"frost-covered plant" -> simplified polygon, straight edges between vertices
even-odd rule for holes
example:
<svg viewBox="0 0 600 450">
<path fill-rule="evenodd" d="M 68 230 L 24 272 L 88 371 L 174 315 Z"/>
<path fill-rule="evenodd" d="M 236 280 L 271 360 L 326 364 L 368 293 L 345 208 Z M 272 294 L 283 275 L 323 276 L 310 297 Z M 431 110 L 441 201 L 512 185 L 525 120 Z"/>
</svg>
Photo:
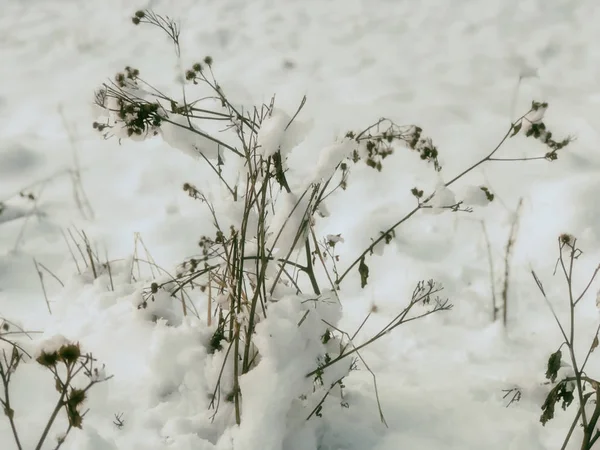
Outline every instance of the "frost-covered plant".
<svg viewBox="0 0 600 450">
<path fill-rule="evenodd" d="M 245 417 L 260 411 L 265 421 L 302 422 L 322 414 L 325 399 L 337 396 L 342 406 L 348 406 L 343 396 L 344 378 L 362 360 L 360 351 L 404 323 L 451 308 L 452 304 L 438 296 L 442 285 L 432 280 L 419 282 L 406 306 L 385 327 L 359 344 L 354 341 L 370 314 L 358 330 L 350 335 L 337 327 L 341 314 L 340 284 L 356 266 L 362 288 L 369 283 L 368 257 L 395 239 L 395 229 L 422 209 L 470 211 L 470 205 L 486 205 L 495 198 L 486 186 L 474 187 L 466 199 L 457 201 L 449 186 L 479 165 L 489 161 L 505 161 L 496 155 L 503 142 L 520 132 L 544 142 L 551 150 L 541 157 L 552 161 L 569 140 L 556 143 L 541 121 L 541 114 L 547 105 L 535 102 L 527 113 L 510 125 L 508 132 L 491 153 L 446 183 L 441 182 L 430 194 L 416 187 L 411 191 L 418 205 L 408 214 L 372 239 L 372 243 L 341 272 L 335 246 L 344 241 L 340 235 L 317 236 L 316 224 L 330 215 L 324 201 L 347 188 L 352 165 L 362 163 L 381 172 L 385 159 L 401 148 L 412 149 L 437 172 L 442 172 L 438 149 L 419 126 L 400 126 L 385 117 L 362 130 L 347 132 L 339 141 L 322 150 L 312 176 L 302 183 L 289 183 L 287 159 L 307 133 L 307 125 L 298 120 L 306 98 L 292 115 L 276 107 L 274 97 L 268 104 L 244 109 L 231 101 L 213 73 L 214 60 L 208 56 L 182 73 L 182 98 L 175 98 L 157 89 L 136 69 L 128 67 L 100 88 L 94 97 L 102 115 L 93 125 L 104 136 L 142 140 L 159 136 L 168 144 L 203 161 L 215 172 L 224 191 L 221 200 L 187 182 L 182 190 L 205 205 L 214 225 L 214 232 L 199 239 L 200 254 L 182 263 L 176 275 L 154 280 L 140 302 L 140 309 L 146 309 L 159 296 L 180 297 L 184 314 L 188 313 L 183 292 L 198 288 L 207 302 L 207 321 L 216 320 L 208 351 L 221 364 L 215 388 L 209 394 L 214 416 L 231 414 L 246 440 L 265 431 L 260 427 L 246 425 Z M 174 44 L 176 55 L 180 58 L 179 26 L 172 20 L 147 10 L 134 13 L 133 24 L 149 24 L 163 30 Z M 281 448 L 286 436 L 270 433 L 268 439 Z M 204 94 L 195 100 L 188 99 L 190 90 Z M 222 124 L 220 132 L 205 131 L 215 124 Z"/>
<path fill-rule="evenodd" d="M 17 414 L 14 406 L 11 402 L 10 389 L 11 382 L 21 364 L 34 360 L 52 374 L 59 397 L 43 429 L 34 450 L 41 450 L 59 414 L 63 410 L 68 424 L 67 429 L 59 435 L 54 449 L 60 448 L 73 428 L 82 428 L 83 418 L 88 411 L 81 411 L 88 392 L 94 385 L 112 378 L 106 375 L 103 367 L 96 367 L 96 361 L 91 354 L 82 354 L 79 343 L 70 342 L 61 336 L 57 336 L 43 343 L 34 357 L 15 339 L 28 333 L 15 324 L 0 317 L 0 380 L 2 384 L 2 392 L 0 396 L 0 404 L 9 422 L 16 445 L 19 450 L 23 449 L 17 425 Z M 82 379 L 86 380 L 85 384 L 80 383 Z"/>
<path fill-rule="evenodd" d="M 536 273 L 532 270 L 532 275 L 538 287 L 550 309 L 562 334 L 563 341 L 557 350 L 551 354 L 548 360 L 545 376 L 553 386 L 542 405 L 542 414 L 539 421 L 544 425 L 554 417 L 556 404 L 560 403 L 563 411 L 576 400 L 577 412 L 561 448 L 565 449 L 572 437 L 577 425 L 581 426 L 583 433 L 580 446 L 581 450 L 591 450 L 600 437 L 600 428 L 598 422 L 600 418 L 600 382 L 587 374 L 585 368 L 593 351 L 598 347 L 599 341 L 600 323 L 598 327 L 582 362 L 575 349 L 575 310 L 578 304 L 582 301 L 600 270 L 600 265 L 596 267 L 585 288 L 577 296 L 573 284 L 575 262 L 583 252 L 577 246 L 577 240 L 573 235 L 563 234 L 558 238 L 559 256 L 557 264 L 565 279 L 567 285 L 569 312 L 568 324 L 562 324 L 546 294 L 544 287 Z M 563 360 L 562 348 L 566 347 L 566 361 Z M 596 304 L 600 306 L 597 298 Z"/>
</svg>

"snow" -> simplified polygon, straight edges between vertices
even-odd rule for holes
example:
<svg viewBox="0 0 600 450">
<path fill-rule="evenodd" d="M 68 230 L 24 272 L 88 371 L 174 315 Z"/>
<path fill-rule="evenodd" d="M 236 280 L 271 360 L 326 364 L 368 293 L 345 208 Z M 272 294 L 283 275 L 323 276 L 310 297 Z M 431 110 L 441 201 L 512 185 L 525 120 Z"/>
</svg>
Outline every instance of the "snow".
<svg viewBox="0 0 600 450">
<path fill-rule="evenodd" d="M 436 187 L 434 196 L 432 200 L 431 205 L 433 207 L 432 211 L 436 214 L 440 214 L 444 212 L 444 208 L 448 208 L 451 207 L 457 203 L 456 197 L 453 191 L 447 187 L 445 185 L 443 181 L 440 181 Z"/>
<path fill-rule="evenodd" d="M 218 144 L 198 134 L 190 132 L 184 128 L 190 127 L 201 133 L 206 133 L 202 130 L 198 130 L 194 124 L 190 125 L 187 118 L 181 115 L 173 115 L 168 117 L 169 122 L 165 121 L 160 127 L 162 139 L 173 148 L 179 150 L 196 159 L 201 159 L 201 153 L 208 159 L 217 160 L 219 156 L 224 159 L 223 150 Z"/>
<path fill-rule="evenodd" d="M 286 157 L 293 149 L 297 145 L 303 140 L 310 127 L 310 123 L 302 122 L 294 119 L 285 112 L 275 107 L 261 124 L 257 139 L 258 153 L 266 157 L 280 151 L 283 157 Z"/>
<path fill-rule="evenodd" d="M 566 284 L 560 273 L 552 277 L 559 251 L 557 237 L 564 232 L 575 236 L 584 252 L 576 263 L 575 290 L 583 289 L 600 260 L 599 200 L 600 68 L 600 11 L 595 0 L 522 0 L 389 2 L 225 0 L 214 2 L 152 0 L 145 5 L 181 21 L 181 62 L 175 58 L 172 43 L 156 30 L 131 25 L 133 5 L 123 0 L 95 2 L 3 0 L 0 25 L 0 317 L 29 333 L 15 337 L 33 357 L 72 341 L 98 359 L 98 383 L 89 390 L 83 428 L 71 430 L 61 450 L 166 449 L 347 449 L 555 449 L 561 445 L 575 414 L 575 403 L 542 428 L 538 417 L 549 388 L 544 377 L 548 356 L 559 348 L 562 337 L 530 271 L 534 269 L 560 319 L 568 320 Z M 280 283 L 274 289 L 269 319 L 258 323 L 256 339 L 262 360 L 240 379 L 243 395 L 242 423 L 236 427 L 234 406 L 224 398 L 233 391 L 232 354 L 209 348 L 218 318 L 207 324 L 205 292 L 192 291 L 187 316 L 166 290 L 160 290 L 140 308 L 151 281 L 164 282 L 171 278 L 149 263 L 153 261 L 171 274 L 183 260 L 198 256 L 200 235 L 215 236 L 205 205 L 181 192 L 183 183 L 194 183 L 213 203 L 223 229 L 240 222 L 240 204 L 234 206 L 199 151 L 214 163 L 220 151 L 226 180 L 244 180 L 243 166 L 229 150 L 167 122 L 132 142 L 119 126 L 115 138 L 105 141 L 93 127 L 93 91 L 129 64 L 158 89 L 181 97 L 180 71 L 210 53 L 220 85 L 244 111 L 275 96 L 275 108 L 259 130 L 258 149 L 265 157 L 281 149 L 292 193 L 282 191 L 268 222 L 277 258 L 289 253 L 311 196 L 303 190 L 325 179 L 354 148 L 344 136 L 387 116 L 400 125 L 419 125 L 438 148 L 445 182 L 492 151 L 515 118 L 530 110 L 532 100 L 550 103 L 525 117 L 522 129 L 493 156 L 500 158 L 543 156 L 548 148 L 524 135 L 532 123 L 542 120 L 555 136 L 577 136 L 555 161 L 485 163 L 447 189 L 417 153 L 401 147 L 385 160 L 381 174 L 363 164 L 350 164 L 348 189 L 330 197 L 313 224 L 318 239 L 334 242 L 342 271 L 377 237 L 417 205 L 410 191 L 415 186 L 434 196 L 432 214 L 418 213 L 398 228 L 389 245 L 378 244 L 367 257 L 369 284 L 361 290 L 357 264 L 337 293 L 324 290 L 318 302 L 298 295 L 293 287 Z M 328 323 L 354 334 L 369 311 L 373 312 L 352 341 L 360 345 L 404 309 L 418 280 L 435 278 L 455 308 L 402 326 L 359 352 L 374 374 L 387 427 L 380 422 L 373 377 L 362 363 L 344 379 L 344 408 L 337 388 L 332 391 L 319 416 L 305 420 L 331 382 L 348 372 L 349 357 L 323 373 L 324 385 L 315 391 L 305 372 L 326 351 L 334 358 L 340 342 L 316 340 Z M 11 387 L 12 406 L 25 448 L 34 448 L 57 397 L 51 373 L 29 358 L 17 368 Z M 506 246 L 516 206 L 524 198 L 511 263 L 507 330 L 492 321 L 491 280 L 500 303 Z M 598 325 L 598 279 L 577 308 L 577 350 L 585 354 Z M 62 235 L 66 230 L 85 230 L 101 262 L 109 255 L 112 273 L 99 266 L 96 279 L 71 239 L 72 255 Z M 81 213 L 73 177 L 78 172 L 95 217 Z M 0 447 L 16 449 L 7 419 L 0 418 Z M 51 450 L 67 426 L 61 414 L 43 447 Z M 503 389 L 520 388 L 522 399 L 506 408 Z M 209 406 L 222 366 L 219 415 Z M 57 276 L 44 271 L 43 280 L 52 315 L 48 310 L 33 258 Z M 199 129 L 219 136 L 230 145 L 232 132 L 199 124 Z M 600 370 L 597 351 L 585 366 L 590 377 Z M 475 212 L 450 212 L 447 207 L 462 201 Z M 212 302 L 229 308 L 228 298 L 214 290 Z M 134 242 L 134 231 L 142 235 L 147 252 Z M 170 120 L 187 126 L 186 118 L 168 113 Z M 307 102 L 287 128 L 305 93 Z M 134 248 L 147 263 L 133 263 Z M 117 428 L 114 415 L 123 413 L 124 425 Z M 491 204 L 481 187 L 486 186 L 495 197 Z M 480 223 L 487 225 L 489 252 Z M 576 428 L 570 450 L 582 433 Z M 59 108 L 73 131 L 68 133 Z"/>
<path fill-rule="evenodd" d="M 37 358 L 40 354 L 44 353 L 48 353 L 48 354 L 57 352 L 61 347 L 71 344 L 64 336 L 60 335 L 56 335 L 46 340 L 41 342 L 40 343 L 38 350 L 35 356 Z"/>
<path fill-rule="evenodd" d="M 345 161 L 351 154 L 355 147 L 350 140 L 345 140 L 343 141 L 326 147 L 321 151 L 315 172 L 314 181 L 317 182 L 330 177 L 335 169 L 340 163 Z"/>
<path fill-rule="evenodd" d="M 255 447 L 272 448 L 288 448 L 288 444 L 284 444 L 287 433 L 301 426 L 312 407 L 304 408 L 297 399 L 302 395 L 308 396 L 307 403 L 313 406 L 320 392 L 312 393 L 312 380 L 305 377 L 305 368 L 314 366 L 317 359 L 325 350 L 319 338 L 324 332 L 326 327 L 322 319 L 335 326 L 339 317 L 339 305 L 335 303 L 306 301 L 301 303 L 295 297 L 289 296 L 278 301 L 270 310 L 269 319 L 257 327 L 256 343 L 263 358 L 257 368 L 242 376 L 240 382 L 242 392 L 246 392 L 243 397 L 244 407 L 241 426 L 233 434 L 233 448 Z M 347 372 L 349 364 L 340 363 L 336 370 L 326 372 L 330 377 L 324 377 L 324 385 L 328 385 L 340 377 L 340 370 Z M 298 327 L 298 321 L 307 310 L 306 320 Z M 265 434 L 264 425 L 269 424 L 270 431 Z M 257 414 L 261 415 L 260 421 L 255 419 Z"/>
<path fill-rule="evenodd" d="M 275 212 L 268 224 L 268 232 L 270 236 L 267 242 L 269 250 L 272 247 L 280 257 L 284 257 L 288 255 L 294 247 L 297 249 L 303 247 L 309 220 L 307 211 L 310 207 L 311 193 L 306 191 L 299 196 L 293 193 L 282 193 L 277 203 Z"/>
<path fill-rule="evenodd" d="M 522 134 L 526 134 L 531 128 L 535 124 L 540 123 L 543 119 L 547 109 L 547 106 L 537 106 L 534 108 L 523 117 L 521 131 Z"/>
<path fill-rule="evenodd" d="M 465 191 L 462 201 L 467 205 L 476 206 L 484 206 L 489 205 L 490 201 L 484 189 L 482 189 L 482 186 L 469 186 Z"/>
</svg>

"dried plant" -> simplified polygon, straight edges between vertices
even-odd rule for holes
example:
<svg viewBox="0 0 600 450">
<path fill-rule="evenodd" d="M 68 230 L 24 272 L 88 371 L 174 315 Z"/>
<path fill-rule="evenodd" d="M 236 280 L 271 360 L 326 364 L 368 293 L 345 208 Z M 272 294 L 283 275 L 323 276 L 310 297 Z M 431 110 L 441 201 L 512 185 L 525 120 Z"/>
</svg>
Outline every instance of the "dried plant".
<svg viewBox="0 0 600 450">
<path fill-rule="evenodd" d="M 600 437 L 600 428 L 598 422 L 600 415 L 600 382 L 589 376 L 584 369 L 592 353 L 598 346 L 598 335 L 600 328 L 599 324 L 582 362 L 575 349 L 576 331 L 576 320 L 575 313 L 577 305 L 581 302 L 591 286 L 600 269 L 600 264 L 596 267 L 585 288 L 577 296 L 573 283 L 575 264 L 583 252 L 578 247 L 576 238 L 568 234 L 562 234 L 558 239 L 559 256 L 557 262 L 557 267 L 563 275 L 567 285 L 569 314 L 567 324 L 562 323 L 548 298 L 542 283 L 533 269 L 531 274 L 553 315 L 563 337 L 563 341 L 557 350 L 550 355 L 547 365 L 546 377 L 554 386 L 548 394 L 542 408 L 543 412 L 539 421 L 544 425 L 555 416 L 555 404 L 560 403 L 564 411 L 576 400 L 577 412 L 571 427 L 560 449 L 565 449 L 573 437 L 573 433 L 577 425 L 581 426 L 583 433 L 580 446 L 581 450 L 591 450 L 596 442 Z M 566 361 L 563 361 L 563 346 L 567 349 Z M 594 404 L 590 415 L 588 405 Z M 563 371 L 563 367 L 571 367 L 568 372 Z"/>
<path fill-rule="evenodd" d="M 175 98 L 157 89 L 135 68 L 127 67 L 95 92 L 95 101 L 104 115 L 92 125 L 106 138 L 142 140 L 160 137 L 172 146 L 205 162 L 212 170 L 224 189 L 236 219 L 231 225 L 222 205 L 216 205 L 207 194 L 188 181 L 182 187 L 186 194 L 202 203 L 212 220 L 214 232 L 199 239 L 199 253 L 181 264 L 175 276 L 153 280 L 143 294 L 139 307 L 144 309 L 160 292 L 177 299 L 195 288 L 204 293 L 208 305 L 206 322 L 213 323 L 214 332 L 209 344 L 209 354 L 223 356 L 219 378 L 211 394 L 210 406 L 217 415 L 222 398 L 232 405 L 236 423 L 241 424 L 244 397 L 239 380 L 254 370 L 260 370 L 263 356 L 257 337 L 262 327 L 267 329 L 278 304 L 289 302 L 290 317 L 284 317 L 313 351 L 314 366 L 303 368 L 301 375 L 308 383 L 299 400 L 308 410 L 307 419 L 321 416 L 323 404 L 333 389 L 342 388 L 344 379 L 359 361 L 369 369 L 359 352 L 402 325 L 451 308 L 451 303 L 437 295 L 443 287 L 433 280 L 419 282 L 406 306 L 383 328 L 359 344 L 354 341 L 371 314 L 367 316 L 357 331 L 351 334 L 337 328 L 336 314 L 341 314 L 339 286 L 353 272 L 363 288 L 369 283 L 370 271 L 368 260 L 378 246 L 394 242 L 396 229 L 419 211 L 426 209 L 468 213 L 473 209 L 462 200 L 447 201 L 450 186 L 483 163 L 514 160 L 498 157 L 499 149 L 510 138 L 519 134 L 539 140 L 549 149 L 543 156 L 516 159 L 520 161 L 543 159 L 553 162 L 570 140 L 555 141 L 542 120 L 547 103 L 534 102 L 528 111 L 511 124 L 498 145 L 486 156 L 428 194 L 415 186 L 411 191 L 418 204 L 413 210 L 371 239 L 372 243 L 342 269 L 334 247 L 343 241 L 341 234 L 318 238 L 315 225 L 329 216 L 324 200 L 347 189 L 353 165 L 363 163 L 379 172 L 384 168 L 385 159 L 402 149 L 412 150 L 437 173 L 442 172 L 439 150 L 419 126 L 401 126 L 385 117 L 361 130 L 348 132 L 335 144 L 324 151 L 313 178 L 302 186 L 292 185 L 288 179 L 287 155 L 294 149 L 301 126 L 298 119 L 306 101 L 304 97 L 292 116 L 275 107 L 275 98 L 257 107 L 241 108 L 231 101 L 213 73 L 214 60 L 209 55 L 182 72 L 182 98 Z M 170 18 L 146 10 L 136 12 L 132 18 L 134 24 L 158 27 L 173 42 L 178 60 L 181 54 L 179 25 Z M 480 205 L 494 201 L 494 195 L 487 186 L 477 186 Z M 191 101 L 187 98 L 189 85 L 204 89 L 208 95 Z M 241 172 L 232 177 L 226 171 L 230 157 L 236 159 Z M 222 132 L 204 132 L 203 125 L 220 124 Z M 379 404 L 380 420 L 385 421 Z"/>
</svg>

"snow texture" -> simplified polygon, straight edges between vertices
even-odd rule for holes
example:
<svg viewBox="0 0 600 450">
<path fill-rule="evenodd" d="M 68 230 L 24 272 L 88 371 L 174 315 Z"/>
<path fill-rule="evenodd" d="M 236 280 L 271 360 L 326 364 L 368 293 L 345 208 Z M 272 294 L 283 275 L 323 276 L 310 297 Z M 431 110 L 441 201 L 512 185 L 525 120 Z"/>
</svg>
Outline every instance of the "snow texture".
<svg viewBox="0 0 600 450">
<path fill-rule="evenodd" d="M 98 360 L 99 377 L 114 376 L 90 389 L 83 429 L 72 429 L 60 450 L 356 450 L 437 449 L 548 450 L 560 447 L 576 413 L 574 404 L 543 428 L 538 419 L 549 388 L 544 377 L 548 356 L 560 346 L 562 337 L 530 272 L 534 268 L 559 319 L 570 317 L 564 280 L 554 274 L 560 233 L 572 234 L 585 252 L 577 259 L 575 286 L 582 290 L 600 261 L 600 153 L 599 7 L 596 0 L 522 0 L 389 2 L 226 0 L 215 2 L 153 0 L 142 5 L 181 20 L 181 60 L 175 59 L 172 43 L 156 29 L 131 25 L 132 3 L 121 0 L 93 2 L 3 0 L 0 11 L 0 323 L 16 333 L 20 344 L 32 357 L 74 341 Z M 412 187 L 434 192 L 431 214 L 421 211 L 397 228 L 389 246 L 383 241 L 364 257 L 369 269 L 368 285 L 361 290 L 357 263 L 338 291 L 311 296 L 281 282 L 274 289 L 267 320 L 259 322 L 256 338 L 263 360 L 242 377 L 242 424 L 236 427 L 234 406 L 225 399 L 233 390 L 233 357 L 226 347 L 211 353 L 216 318 L 208 326 L 206 295 L 196 288 L 189 301 L 199 312 L 199 319 L 163 290 L 141 307 L 151 280 L 165 281 L 183 259 L 197 255 L 199 236 L 215 236 L 211 216 L 180 189 L 185 181 L 198 185 L 215 207 L 223 229 L 240 223 L 241 206 L 232 204 L 200 152 L 214 163 L 221 150 L 228 179 L 244 180 L 243 164 L 215 143 L 167 122 L 131 140 L 120 118 L 109 114 L 115 138 L 104 141 L 90 125 L 99 118 L 89 105 L 95 88 L 127 64 L 135 66 L 156 88 L 180 97 L 179 71 L 209 53 L 220 84 L 246 112 L 275 96 L 275 108 L 259 130 L 258 151 L 267 157 L 280 149 L 293 193 L 282 192 L 268 223 L 277 257 L 289 253 L 311 196 L 305 196 L 292 213 L 305 187 L 328 178 L 336 165 L 352 151 L 346 131 L 363 129 L 385 116 L 402 125 L 420 125 L 438 149 L 447 181 L 494 149 L 510 121 L 528 111 L 533 100 L 550 103 L 525 117 L 521 131 L 494 155 L 500 158 L 543 156 L 548 149 L 525 133 L 542 118 L 556 139 L 572 134 L 578 138 L 554 161 L 485 163 L 447 189 L 413 150 L 400 149 L 386 159 L 381 174 L 362 164 L 353 165 L 348 190 L 331 195 L 314 224 L 317 239 L 343 237 L 335 246 L 341 272 L 387 229 L 415 207 Z M 343 398 L 338 386 L 328 395 L 319 416 L 307 417 L 323 397 L 327 384 L 348 373 L 349 357 L 323 371 L 323 387 L 304 375 L 328 353 L 334 358 L 340 352 L 339 340 L 321 341 L 327 322 L 348 332 L 359 345 L 384 327 L 405 308 L 417 281 L 431 278 L 443 282 L 454 309 L 403 325 L 360 351 L 359 369 L 345 377 Z M 30 358 L 19 365 L 11 386 L 11 403 L 24 448 L 34 448 L 57 398 L 53 376 Z M 492 283 L 497 302 L 504 277 L 506 245 L 517 203 L 524 199 L 510 266 L 508 328 L 492 320 Z M 598 285 L 596 281 L 576 309 L 578 351 L 586 353 L 598 326 Z M 110 273 L 100 264 L 96 277 L 69 235 L 84 229 L 101 261 L 111 260 Z M 0 448 L 16 448 L 8 420 L 0 418 Z M 68 424 L 59 418 L 43 449 L 53 449 Z M 587 361 L 586 373 L 597 378 L 600 367 L 597 349 Z M 476 209 L 472 215 L 443 208 L 459 201 Z M 508 406 L 504 389 L 520 389 L 521 400 Z M 576 426 L 569 450 L 579 448 L 582 430 Z M 82 186 L 95 214 L 84 213 Z M 488 187 L 496 198 L 489 204 L 479 185 Z M 304 93 L 308 101 L 288 128 Z M 213 417 L 213 394 L 220 396 L 219 413 Z M 227 299 L 213 292 L 213 304 L 227 305 Z M 168 113 L 168 119 L 185 126 L 187 119 Z M 50 270 L 41 269 L 44 290 L 32 258 Z M 133 241 L 134 232 L 143 236 L 145 248 Z M 115 426 L 115 414 L 122 414 L 123 426 Z M 298 252 L 298 264 L 306 264 L 304 252 Z M 133 93 L 150 101 L 142 88 Z M 249 229 L 256 229 L 256 217 L 250 217 Z M 564 365 L 558 375 L 573 373 Z M 0 350 L 12 350 L 3 340 Z M 388 425 L 381 424 L 379 407 Z"/>
</svg>

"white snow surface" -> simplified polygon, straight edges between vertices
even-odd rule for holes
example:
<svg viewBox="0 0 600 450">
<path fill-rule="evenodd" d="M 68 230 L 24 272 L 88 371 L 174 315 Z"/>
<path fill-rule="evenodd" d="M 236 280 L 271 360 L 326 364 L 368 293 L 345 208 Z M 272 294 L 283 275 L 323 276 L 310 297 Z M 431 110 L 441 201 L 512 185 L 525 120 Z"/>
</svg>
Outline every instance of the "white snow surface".
<svg viewBox="0 0 600 450">
<path fill-rule="evenodd" d="M 597 0 L 320 1 L 264 0 L 151 0 L 147 1 L 1 0 L 0 11 L 0 203 L 0 316 L 34 333 L 22 343 L 29 352 L 68 340 L 93 353 L 111 379 L 90 389 L 83 429 L 71 430 L 61 450 L 172 449 L 374 450 L 559 449 L 575 415 L 575 404 L 542 427 L 538 420 L 549 386 L 544 385 L 547 359 L 561 344 L 561 334 L 530 273 L 536 270 L 559 317 L 569 317 L 564 278 L 552 275 L 558 254 L 557 235 L 573 233 L 585 253 L 578 259 L 575 285 L 581 290 L 600 261 L 600 68 L 600 7 Z M 215 326 L 208 328 L 205 315 L 182 317 L 181 305 L 160 294 L 146 309 L 137 308 L 153 274 L 148 266 L 131 281 L 134 233 L 140 233 L 149 254 L 138 243 L 137 254 L 171 271 L 187 257 L 197 254 L 200 235 L 212 235 L 212 221 L 200 203 L 187 197 L 180 187 L 190 181 L 215 200 L 224 197 L 215 175 L 202 158 L 194 161 L 158 138 L 139 142 L 102 140 L 92 128 L 94 89 L 129 64 L 160 89 L 180 96 L 179 66 L 170 41 L 156 30 L 130 24 L 135 9 L 147 7 L 181 20 L 182 68 L 211 55 L 220 85 L 241 105 L 268 103 L 274 93 L 279 114 L 263 141 L 267 154 L 283 144 L 293 193 L 302 192 L 304 181 L 323 179 L 348 150 L 342 139 L 348 130 L 359 130 L 386 116 L 401 124 L 418 124 L 438 147 L 445 181 L 488 154 L 505 134 L 511 120 L 527 112 L 533 99 L 550 103 L 543 120 L 558 138 L 571 134 L 578 138 L 554 161 L 485 163 L 451 187 L 454 199 L 474 206 L 474 213 L 417 214 L 397 229 L 394 240 L 368 257 L 369 284 L 362 290 L 356 266 L 339 293 L 342 308 L 318 312 L 352 334 L 373 307 L 372 316 L 354 340 L 359 343 L 386 325 L 407 304 L 417 280 L 433 278 L 443 284 L 454 309 L 399 327 L 360 353 L 375 376 L 386 427 L 380 422 L 372 375 L 361 361 L 344 381 L 346 409 L 334 391 L 319 416 L 304 421 L 316 399 L 298 400 L 308 387 L 300 372 L 324 347 L 295 329 L 306 308 L 279 292 L 271 320 L 258 325 L 257 338 L 265 359 L 239 381 L 248 393 L 241 427 L 231 426 L 233 407 L 222 399 L 221 412 L 212 422 L 209 402 L 223 364 L 230 365 L 222 351 L 210 356 L 206 347 Z M 352 168 L 347 189 L 327 199 L 328 216 L 315 224 L 319 239 L 341 233 L 345 242 L 334 247 L 343 271 L 381 233 L 414 208 L 413 186 L 431 193 L 439 182 L 435 172 L 408 149 L 397 149 L 379 173 L 361 163 Z M 32 361 L 20 365 L 11 386 L 11 401 L 24 449 L 34 448 L 57 398 L 51 374 Z M 493 323 L 489 257 L 493 258 L 496 300 L 500 302 L 506 244 L 519 198 L 524 199 L 510 269 L 508 327 Z M 95 280 L 91 268 L 76 267 L 61 232 L 66 230 L 84 230 L 100 255 L 114 261 L 111 275 L 103 269 Z M 598 324 L 595 283 L 578 307 L 578 350 L 585 354 Z M 544 155 L 546 148 L 521 133 L 504 144 L 495 157 L 516 158 Z M 182 145 L 179 134 L 166 142 L 194 156 L 196 146 L 213 158 L 218 150 L 195 135 Z M 77 167 L 94 215 L 82 211 L 74 197 L 72 170 Z M 282 130 L 304 94 L 308 99 L 297 120 L 312 125 L 291 132 L 288 143 Z M 0 449 L 16 448 L 8 421 L 0 417 Z M 61 417 L 51 431 L 43 449 L 53 449 L 67 425 Z M 48 312 L 34 258 L 63 282 L 41 269 L 52 314 Z M 522 400 L 507 407 L 503 389 L 520 388 Z M 287 196 L 277 219 L 285 222 L 296 194 Z M 599 377 L 600 361 L 594 352 L 585 372 Z M 487 186 L 496 197 L 487 207 L 478 186 Z M 309 313 L 306 326 L 320 327 L 317 313 Z M 227 374 L 220 387 L 224 397 L 232 387 Z M 575 449 L 582 430 L 576 429 L 569 449 Z M 125 419 L 122 428 L 113 424 L 118 413 Z M 333 366 L 328 379 L 347 369 Z M 283 236 L 280 244 L 290 246 L 293 236 Z M 481 228 L 485 222 L 490 252 Z"/>
</svg>

